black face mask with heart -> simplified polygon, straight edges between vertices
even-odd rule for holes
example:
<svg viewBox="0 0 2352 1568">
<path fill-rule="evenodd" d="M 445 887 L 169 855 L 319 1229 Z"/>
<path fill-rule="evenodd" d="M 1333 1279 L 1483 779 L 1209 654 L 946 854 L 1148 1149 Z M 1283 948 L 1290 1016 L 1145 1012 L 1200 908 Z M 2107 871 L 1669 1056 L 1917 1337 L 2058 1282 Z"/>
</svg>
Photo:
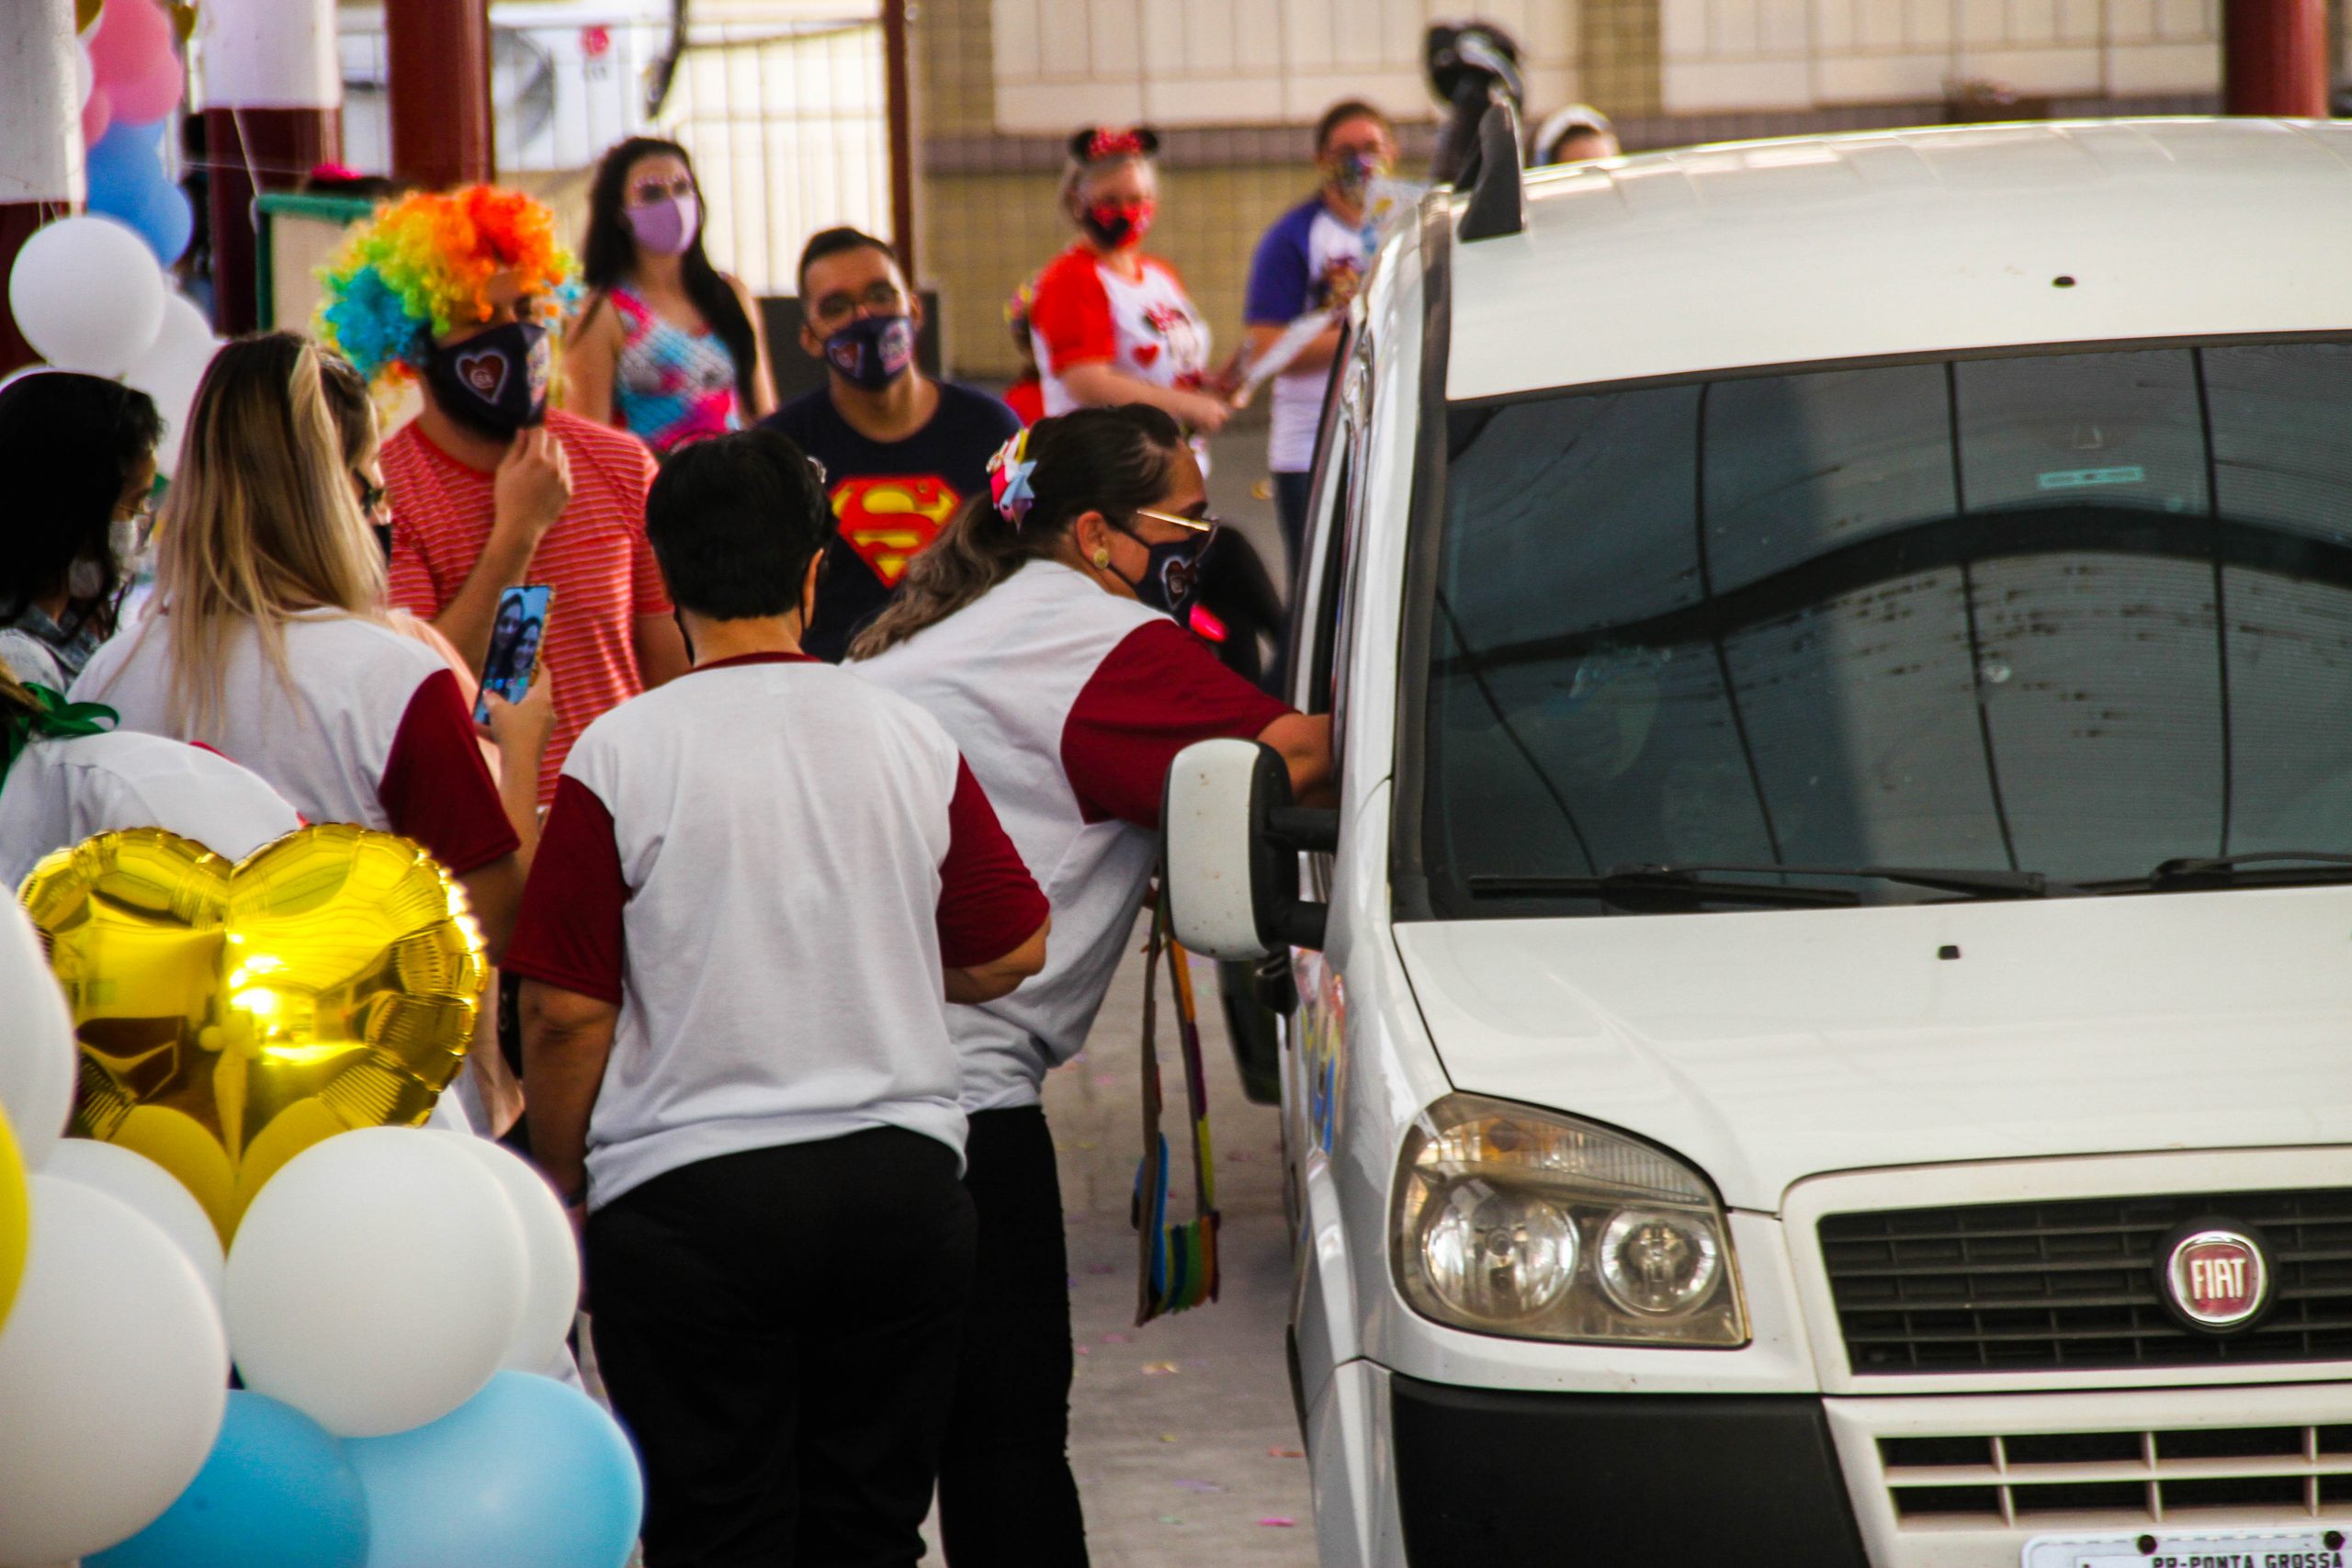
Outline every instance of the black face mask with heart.
<svg viewBox="0 0 2352 1568">
<path fill-rule="evenodd" d="M 552 366 L 552 349 L 546 325 L 529 321 L 505 323 L 453 344 L 431 346 L 424 367 L 424 378 L 439 407 L 454 420 L 492 439 L 506 440 L 522 429 L 544 423 Z"/>
<path fill-rule="evenodd" d="M 1140 602 L 1174 618 L 1181 625 L 1188 625 L 1190 609 L 1197 596 L 1200 562 L 1214 536 L 1214 532 L 1194 534 L 1177 540 L 1150 544 L 1130 530 L 1125 530 L 1148 549 L 1148 560 L 1142 579 L 1131 583 Z"/>
</svg>

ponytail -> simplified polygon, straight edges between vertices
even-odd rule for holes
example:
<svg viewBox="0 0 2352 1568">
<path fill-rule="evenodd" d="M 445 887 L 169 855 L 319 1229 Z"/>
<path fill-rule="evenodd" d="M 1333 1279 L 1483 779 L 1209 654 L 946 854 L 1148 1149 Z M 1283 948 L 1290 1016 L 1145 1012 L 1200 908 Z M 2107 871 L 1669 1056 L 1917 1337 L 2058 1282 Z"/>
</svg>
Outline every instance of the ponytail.
<svg viewBox="0 0 2352 1568">
<path fill-rule="evenodd" d="M 1120 521 L 1164 496 L 1183 435 L 1168 413 L 1146 404 L 1080 410 L 1040 421 L 1029 430 L 1025 451 L 1035 466 L 1028 479 L 1033 500 L 1017 525 L 1000 513 L 987 493 L 971 498 L 929 547 L 912 559 L 892 603 L 856 636 L 849 651 L 852 660 L 870 659 L 975 603 L 1032 559 L 1054 558 L 1075 521 L 1091 511 Z"/>
</svg>

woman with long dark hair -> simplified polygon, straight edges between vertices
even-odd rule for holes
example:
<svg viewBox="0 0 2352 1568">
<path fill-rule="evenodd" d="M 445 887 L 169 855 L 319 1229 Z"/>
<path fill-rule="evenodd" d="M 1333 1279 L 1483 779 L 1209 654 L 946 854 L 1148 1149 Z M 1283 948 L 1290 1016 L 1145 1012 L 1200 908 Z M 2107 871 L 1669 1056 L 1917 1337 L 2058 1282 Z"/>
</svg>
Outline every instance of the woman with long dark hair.
<svg viewBox="0 0 2352 1568">
<path fill-rule="evenodd" d="M 0 669 L 62 693 L 115 626 L 125 568 L 135 551 L 156 474 L 155 450 L 164 424 L 149 395 L 105 378 L 62 371 L 39 371 L 0 389 L 0 467 L 11 474 L 12 497 L 0 523 Z"/>
<path fill-rule="evenodd" d="M 660 455 L 688 440 L 738 429 L 774 412 L 775 403 L 764 338 L 754 299 L 741 282 L 716 270 L 705 253 L 701 193 L 686 151 L 674 141 L 635 136 L 615 146 L 600 163 L 592 189 L 582 272 L 590 295 L 566 345 L 563 405 L 583 418 L 629 430 Z"/>
<path fill-rule="evenodd" d="M 1044 1074 L 1081 1047 L 1129 940 L 1158 849 L 1162 784 L 1176 753 L 1197 739 L 1258 739 L 1282 755 L 1299 794 L 1313 799 L 1331 780 L 1330 721 L 1291 710 L 1221 664 L 1185 627 L 1199 556 L 1216 531 L 1199 464 L 1171 415 L 1136 403 L 1045 418 L 1008 444 L 992 465 L 990 493 L 975 499 L 910 567 L 899 596 L 853 644 L 859 671 L 926 708 L 953 737 L 1051 904 L 1054 937 L 1045 970 L 1006 997 L 949 1010 L 967 1121 L 967 1180 L 980 1221 L 976 1280 L 938 1489 L 944 1551 L 950 1563 L 1083 1568 L 1087 1558 L 1080 1504 L 1066 1453 L 1072 1351 L 1062 1216 L 1052 1143 L 1039 1097 Z"/>
</svg>

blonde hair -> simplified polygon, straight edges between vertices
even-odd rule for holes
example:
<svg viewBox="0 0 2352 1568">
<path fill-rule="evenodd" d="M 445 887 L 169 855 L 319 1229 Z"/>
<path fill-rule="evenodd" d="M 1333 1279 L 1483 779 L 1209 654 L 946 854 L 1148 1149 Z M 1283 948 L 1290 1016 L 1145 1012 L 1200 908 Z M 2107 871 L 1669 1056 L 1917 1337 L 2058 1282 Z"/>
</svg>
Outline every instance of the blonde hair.
<svg viewBox="0 0 2352 1568">
<path fill-rule="evenodd" d="M 291 690 L 283 626 L 297 612 L 325 607 L 367 619 L 381 619 L 386 581 L 381 557 L 361 512 L 343 459 L 344 443 L 324 389 L 321 350 L 298 333 L 278 332 L 241 339 L 221 349 L 206 372 L 193 404 L 180 463 L 159 522 L 158 591 L 165 614 L 148 617 L 141 637 L 165 627 L 173 666 L 174 726 L 187 738 L 200 739 L 217 727 L 227 701 L 226 672 L 233 643 L 249 626 L 281 681 Z"/>
</svg>

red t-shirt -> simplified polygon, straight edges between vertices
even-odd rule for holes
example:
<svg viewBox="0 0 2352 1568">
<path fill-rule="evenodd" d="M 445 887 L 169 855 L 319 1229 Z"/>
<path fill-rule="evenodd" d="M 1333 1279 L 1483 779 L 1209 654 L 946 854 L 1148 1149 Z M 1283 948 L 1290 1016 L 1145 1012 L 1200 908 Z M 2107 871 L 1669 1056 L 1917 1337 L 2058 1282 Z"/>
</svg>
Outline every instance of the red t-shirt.
<svg viewBox="0 0 2352 1568">
<path fill-rule="evenodd" d="M 644 502 L 656 469 L 650 452 L 637 439 L 554 410 L 546 423 L 570 458 L 573 496 L 568 509 L 539 542 L 525 578 L 554 588 L 541 656 L 551 683 L 556 717 L 538 783 L 542 800 L 549 800 L 571 746 L 589 722 L 642 690 L 633 634 L 638 619 L 668 615 L 672 608 L 644 531 Z M 429 621 L 440 615 L 461 589 L 488 540 L 494 515 L 494 474 L 469 468 L 435 446 L 413 422 L 385 442 L 381 459 L 394 517 L 390 586 L 392 603 Z"/>
</svg>

